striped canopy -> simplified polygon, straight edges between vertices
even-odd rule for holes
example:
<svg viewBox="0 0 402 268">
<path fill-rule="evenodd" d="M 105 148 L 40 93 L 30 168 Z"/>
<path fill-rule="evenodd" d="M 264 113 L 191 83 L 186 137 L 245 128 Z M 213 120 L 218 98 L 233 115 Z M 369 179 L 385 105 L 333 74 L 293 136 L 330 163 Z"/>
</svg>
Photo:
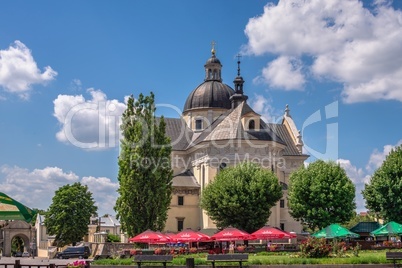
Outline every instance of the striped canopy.
<svg viewBox="0 0 402 268">
<path fill-rule="evenodd" d="M 0 193 L 0 220 L 23 220 L 27 222 L 30 222 L 34 216 L 35 215 L 35 211 L 34 211 L 5 194 L 1 192 Z"/>
</svg>

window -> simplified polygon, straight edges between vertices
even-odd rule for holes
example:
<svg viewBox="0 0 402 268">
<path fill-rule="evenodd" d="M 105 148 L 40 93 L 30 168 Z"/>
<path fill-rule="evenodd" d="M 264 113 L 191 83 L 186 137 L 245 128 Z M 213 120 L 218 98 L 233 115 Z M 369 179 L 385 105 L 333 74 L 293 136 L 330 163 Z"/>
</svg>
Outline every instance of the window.
<svg viewBox="0 0 402 268">
<path fill-rule="evenodd" d="M 227 166 L 228 165 L 224 162 L 222 162 L 219 166 L 219 170 L 222 170 L 226 168 Z"/>
<path fill-rule="evenodd" d="M 282 182 L 280 182 L 280 184 L 282 188 L 282 190 L 288 190 L 288 185 L 286 183 Z"/>
<path fill-rule="evenodd" d="M 177 228 L 178 232 L 182 231 L 184 227 L 184 219 L 178 219 L 177 222 Z"/>
<path fill-rule="evenodd" d="M 178 196 L 178 204 L 179 206 L 183 206 L 184 204 L 184 196 Z"/>
<path fill-rule="evenodd" d="M 284 223 L 280 223 L 280 228 L 281 230 L 285 230 L 285 224 Z"/>
<path fill-rule="evenodd" d="M 284 208 L 285 207 L 285 203 L 284 199 L 281 199 L 280 202 L 280 208 Z"/>
<path fill-rule="evenodd" d="M 195 126 L 196 130 L 202 130 L 202 119 L 197 119 L 195 122 Z"/>
<path fill-rule="evenodd" d="M 250 130 L 254 130 L 255 128 L 255 121 L 252 119 L 250 120 L 249 121 L 248 129 Z"/>
</svg>

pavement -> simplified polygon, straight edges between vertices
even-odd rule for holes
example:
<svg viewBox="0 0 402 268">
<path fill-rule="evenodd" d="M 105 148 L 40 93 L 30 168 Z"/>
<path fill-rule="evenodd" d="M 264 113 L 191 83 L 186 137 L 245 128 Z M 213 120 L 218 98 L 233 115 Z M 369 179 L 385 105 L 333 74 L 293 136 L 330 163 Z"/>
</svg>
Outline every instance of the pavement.
<svg viewBox="0 0 402 268">
<path fill-rule="evenodd" d="M 0 268 L 11 268 L 10 264 L 14 264 L 16 260 L 20 260 L 20 264 L 22 265 L 33 266 L 47 265 L 51 264 L 60 265 L 67 265 L 68 263 L 72 263 L 77 260 L 83 260 L 81 259 L 52 259 L 37 257 L 33 258 L 29 257 L 5 257 L 1 256 L 0 259 Z M 86 260 L 92 261 L 92 259 L 88 259 Z"/>
</svg>

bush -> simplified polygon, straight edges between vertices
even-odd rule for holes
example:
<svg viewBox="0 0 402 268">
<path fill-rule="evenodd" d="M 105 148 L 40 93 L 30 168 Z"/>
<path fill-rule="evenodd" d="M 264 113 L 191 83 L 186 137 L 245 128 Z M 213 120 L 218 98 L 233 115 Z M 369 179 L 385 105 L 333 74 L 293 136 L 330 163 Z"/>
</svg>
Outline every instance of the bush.
<svg viewBox="0 0 402 268">
<path fill-rule="evenodd" d="M 309 238 L 301 243 L 300 248 L 302 257 L 313 258 L 321 258 L 328 257 L 331 251 L 331 246 L 327 244 L 325 239 L 318 239 L 313 237 L 309 237 Z"/>
<path fill-rule="evenodd" d="M 111 234 L 107 234 L 107 241 L 105 242 L 120 242 L 120 236 L 118 235 Z"/>
</svg>

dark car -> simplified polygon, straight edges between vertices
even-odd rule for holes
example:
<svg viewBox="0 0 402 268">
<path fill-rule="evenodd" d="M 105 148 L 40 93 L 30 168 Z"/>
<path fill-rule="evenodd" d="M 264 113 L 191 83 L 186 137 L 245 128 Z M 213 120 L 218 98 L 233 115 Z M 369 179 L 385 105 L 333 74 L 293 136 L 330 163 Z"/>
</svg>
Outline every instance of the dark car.
<svg viewBox="0 0 402 268">
<path fill-rule="evenodd" d="M 79 258 L 82 259 L 82 258 L 86 259 L 91 255 L 90 250 L 88 246 L 75 246 L 71 247 L 67 247 L 64 251 L 60 252 L 57 253 L 55 257 L 59 259 Z"/>
<path fill-rule="evenodd" d="M 12 255 L 15 257 L 22 257 L 22 252 L 14 252 Z"/>
</svg>

